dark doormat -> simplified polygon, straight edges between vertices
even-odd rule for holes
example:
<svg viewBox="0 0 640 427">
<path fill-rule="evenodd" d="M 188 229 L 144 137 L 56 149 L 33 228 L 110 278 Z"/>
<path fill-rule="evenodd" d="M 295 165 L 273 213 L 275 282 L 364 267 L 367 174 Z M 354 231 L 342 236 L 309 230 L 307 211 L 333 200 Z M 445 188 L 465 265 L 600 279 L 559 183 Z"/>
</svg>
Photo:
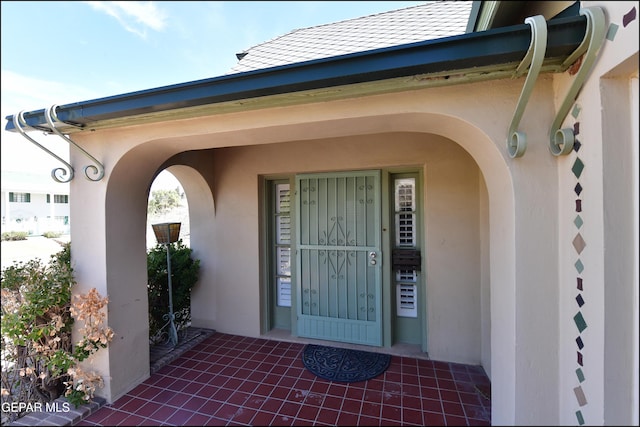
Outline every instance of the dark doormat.
<svg viewBox="0 0 640 427">
<path fill-rule="evenodd" d="M 392 355 L 356 350 L 324 346 L 320 345 L 309 344 L 303 349 L 302 356 L 302 360 L 306 368 L 317 376 L 331 381 L 344 382 L 354 382 L 363 381 L 374 378 L 383 373 L 388 368 Z"/>
</svg>

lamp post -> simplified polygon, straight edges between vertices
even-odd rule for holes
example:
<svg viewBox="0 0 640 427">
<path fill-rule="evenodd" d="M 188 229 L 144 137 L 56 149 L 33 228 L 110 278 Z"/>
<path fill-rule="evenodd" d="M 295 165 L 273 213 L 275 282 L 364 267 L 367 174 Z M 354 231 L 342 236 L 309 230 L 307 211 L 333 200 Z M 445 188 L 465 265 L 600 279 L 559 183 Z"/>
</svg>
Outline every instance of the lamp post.
<svg viewBox="0 0 640 427">
<path fill-rule="evenodd" d="M 180 222 L 176 222 L 170 223 L 153 224 L 152 227 L 158 243 L 165 246 L 167 254 L 168 290 L 169 294 L 169 314 L 162 316 L 169 321 L 160 329 L 164 329 L 164 327 L 169 326 L 168 341 L 175 347 L 178 341 L 177 330 L 175 324 L 175 316 L 173 310 L 172 283 L 171 273 L 170 244 L 177 241 L 179 236 L 181 224 Z"/>
</svg>

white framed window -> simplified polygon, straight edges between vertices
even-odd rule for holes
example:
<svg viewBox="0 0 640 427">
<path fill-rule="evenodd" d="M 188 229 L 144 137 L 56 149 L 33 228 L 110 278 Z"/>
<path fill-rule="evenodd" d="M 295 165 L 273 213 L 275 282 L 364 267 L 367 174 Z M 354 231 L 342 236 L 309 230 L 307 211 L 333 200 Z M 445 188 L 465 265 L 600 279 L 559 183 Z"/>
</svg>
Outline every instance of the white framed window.
<svg viewBox="0 0 640 427">
<path fill-rule="evenodd" d="M 401 178 L 395 180 L 395 208 L 396 246 L 401 247 L 411 247 L 416 246 L 416 213 L 415 182 L 415 178 Z"/>
<path fill-rule="evenodd" d="M 417 247 L 417 227 L 416 220 L 417 216 L 416 179 L 412 177 L 401 178 L 394 178 L 394 208 L 395 242 L 396 248 L 408 249 Z M 418 275 L 415 269 L 397 269 L 394 271 L 395 277 L 396 299 L 396 316 L 418 318 L 418 302 L 417 289 Z"/>
<path fill-rule="evenodd" d="M 396 270 L 396 315 L 402 317 L 417 317 L 417 274 L 415 270 Z"/>
<path fill-rule="evenodd" d="M 274 198 L 274 231 L 275 235 L 274 242 L 275 265 L 276 303 L 278 306 L 291 307 L 291 203 L 290 184 L 286 183 L 275 183 Z"/>
<path fill-rule="evenodd" d="M 56 194 L 54 196 L 54 203 L 61 204 L 68 204 L 69 202 L 68 195 L 64 195 Z M 51 199 L 50 194 L 46 194 L 46 201 L 47 203 L 51 203 Z"/>
<path fill-rule="evenodd" d="M 14 192 L 10 192 L 9 195 L 9 202 L 24 203 L 30 203 L 30 193 Z"/>
</svg>

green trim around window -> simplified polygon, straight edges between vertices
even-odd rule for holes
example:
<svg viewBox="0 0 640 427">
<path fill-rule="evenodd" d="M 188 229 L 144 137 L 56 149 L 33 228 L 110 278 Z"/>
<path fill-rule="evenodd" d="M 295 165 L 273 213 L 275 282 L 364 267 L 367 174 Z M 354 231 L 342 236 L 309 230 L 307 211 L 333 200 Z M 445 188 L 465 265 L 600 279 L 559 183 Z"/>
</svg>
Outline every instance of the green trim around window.
<svg viewBox="0 0 640 427">
<path fill-rule="evenodd" d="M 264 314 L 262 318 L 261 333 L 266 333 L 274 328 L 287 330 L 291 330 L 292 316 L 291 312 L 294 293 L 290 267 L 292 263 L 293 253 L 291 247 L 291 240 L 293 236 L 293 222 L 291 218 L 293 207 L 293 186 L 289 177 L 261 177 L 261 202 L 262 209 L 261 230 L 262 240 L 261 248 L 264 255 L 261 260 L 263 283 L 262 287 Z M 288 186 L 289 202 L 287 209 L 285 197 L 286 186 Z M 278 203 L 278 190 L 280 190 L 280 203 Z"/>
</svg>

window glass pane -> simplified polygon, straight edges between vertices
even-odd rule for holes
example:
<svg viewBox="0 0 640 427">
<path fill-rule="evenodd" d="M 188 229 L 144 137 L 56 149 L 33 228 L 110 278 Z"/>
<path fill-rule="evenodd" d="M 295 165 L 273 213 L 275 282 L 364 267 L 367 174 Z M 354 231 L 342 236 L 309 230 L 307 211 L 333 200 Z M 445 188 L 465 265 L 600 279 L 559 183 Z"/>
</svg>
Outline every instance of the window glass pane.
<svg viewBox="0 0 640 427">
<path fill-rule="evenodd" d="M 277 183 L 272 187 L 273 191 L 274 208 L 272 212 L 275 235 L 272 244 L 272 248 L 274 255 L 275 270 L 276 304 L 283 307 L 291 307 L 291 219 L 290 214 L 291 210 L 290 187 L 289 183 Z"/>
<path fill-rule="evenodd" d="M 30 201 L 30 193 L 26 193 L 10 192 L 9 195 L 9 202 L 25 203 L 29 203 Z"/>
<path fill-rule="evenodd" d="M 397 281 L 410 282 L 416 283 L 417 281 L 417 274 L 415 270 L 408 270 L 400 269 L 396 271 L 396 279 Z"/>
<path fill-rule="evenodd" d="M 276 184 L 276 213 L 290 213 L 290 188 L 289 184 Z"/>
<path fill-rule="evenodd" d="M 290 255 L 290 247 L 277 247 L 277 275 L 286 275 L 290 276 L 291 272 Z"/>
<path fill-rule="evenodd" d="M 416 285 L 400 283 L 396 285 L 397 316 L 402 317 L 417 317 L 417 297 L 416 293 L 417 289 Z"/>
<path fill-rule="evenodd" d="M 281 244 L 286 243 L 284 244 L 289 244 L 291 240 L 291 224 L 290 216 L 279 215 L 276 219 L 277 223 L 276 224 L 276 243 Z"/>
<path fill-rule="evenodd" d="M 415 219 L 415 214 L 410 214 L 400 213 L 396 215 L 396 240 L 397 246 L 416 246 Z"/>
<path fill-rule="evenodd" d="M 416 208 L 415 179 L 413 178 L 395 179 L 395 210 L 396 246 L 411 247 L 416 246 L 416 219 L 415 212 Z"/>
<path fill-rule="evenodd" d="M 415 211 L 415 178 L 407 178 L 405 179 L 399 179 L 395 180 L 395 212 L 406 211 Z"/>
<path fill-rule="evenodd" d="M 416 211 L 417 207 L 416 194 L 416 182 L 415 178 L 399 178 L 394 180 L 394 187 L 395 209 L 394 215 L 395 225 L 395 243 L 396 247 L 413 248 L 417 246 L 417 236 Z M 395 272 L 396 298 L 396 316 L 402 317 L 416 318 L 418 314 L 417 285 L 418 274 L 416 270 L 412 269 L 397 269 Z"/>
<path fill-rule="evenodd" d="M 290 278 L 278 278 L 277 285 L 277 305 L 280 306 L 291 307 L 291 282 Z"/>
</svg>

